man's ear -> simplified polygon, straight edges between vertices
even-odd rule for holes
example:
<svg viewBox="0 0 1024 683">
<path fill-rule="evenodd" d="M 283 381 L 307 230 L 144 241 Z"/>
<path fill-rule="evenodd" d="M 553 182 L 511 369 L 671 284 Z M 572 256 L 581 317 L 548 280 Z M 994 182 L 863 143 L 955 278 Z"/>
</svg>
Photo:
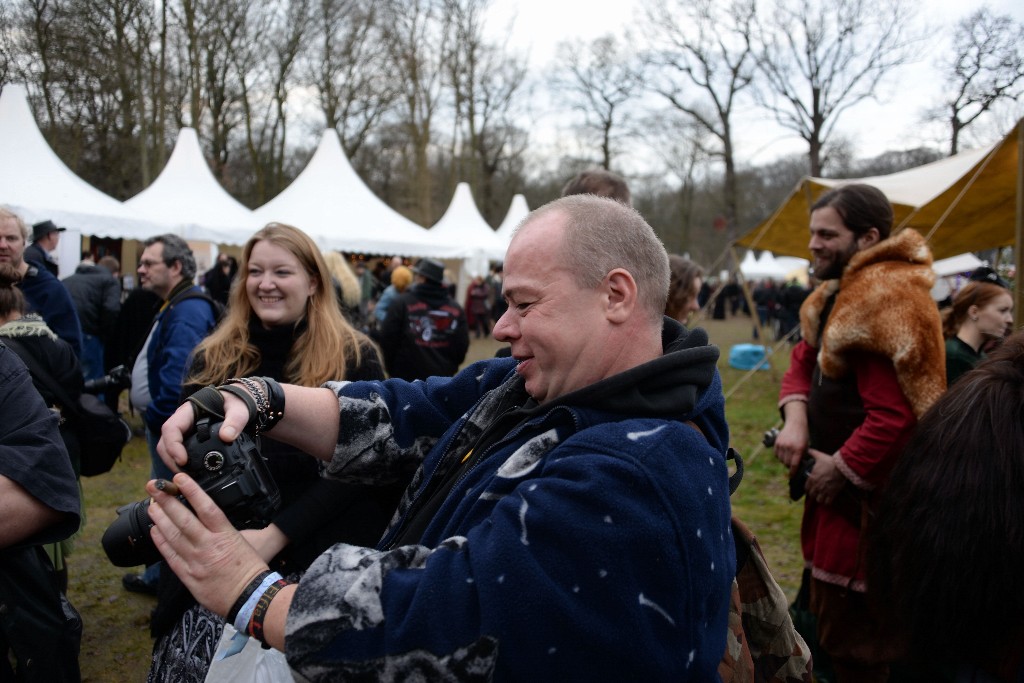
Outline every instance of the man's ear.
<svg viewBox="0 0 1024 683">
<path fill-rule="evenodd" d="M 615 268 L 605 277 L 606 315 L 610 322 L 619 323 L 626 321 L 632 314 L 638 304 L 638 288 L 633 276 L 623 268 Z"/>
<path fill-rule="evenodd" d="M 860 250 L 866 249 L 873 246 L 881 241 L 880 233 L 876 227 L 872 227 L 856 238 L 858 246 Z"/>
</svg>

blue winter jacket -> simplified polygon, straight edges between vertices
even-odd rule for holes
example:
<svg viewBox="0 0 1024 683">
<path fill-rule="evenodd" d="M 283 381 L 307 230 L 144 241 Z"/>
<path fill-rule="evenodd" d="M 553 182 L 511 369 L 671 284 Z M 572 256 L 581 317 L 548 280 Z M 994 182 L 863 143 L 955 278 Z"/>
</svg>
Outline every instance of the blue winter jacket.
<svg viewBox="0 0 1024 683">
<path fill-rule="evenodd" d="M 391 526 L 376 550 L 340 544 L 323 554 L 308 570 L 295 593 L 287 623 L 286 652 L 290 666 L 309 680 L 447 680 L 552 681 L 715 681 L 725 646 L 729 594 L 735 567 L 725 455 L 728 435 L 715 349 L 701 329 L 690 332 L 666 319 L 663 357 L 538 407 L 526 396 L 513 359 L 482 360 L 451 378 L 331 384 L 340 400 L 340 435 L 327 474 L 359 481 L 385 481 L 388 474 L 420 466 Z M 432 498 L 443 502 L 422 520 Z M 695 422 L 706 437 L 684 421 Z"/>
<path fill-rule="evenodd" d="M 215 326 L 216 320 L 213 307 L 209 301 L 202 297 L 186 298 L 183 293 L 193 290 L 199 291 L 198 287 L 192 286 L 172 294 L 169 305 L 160 312 L 154 322 L 153 338 L 147 349 L 147 370 L 151 402 L 144 412 L 143 417 L 148 428 L 154 433 L 158 433 L 164 422 L 180 405 L 180 396 L 189 357 L 193 350 Z"/>
</svg>

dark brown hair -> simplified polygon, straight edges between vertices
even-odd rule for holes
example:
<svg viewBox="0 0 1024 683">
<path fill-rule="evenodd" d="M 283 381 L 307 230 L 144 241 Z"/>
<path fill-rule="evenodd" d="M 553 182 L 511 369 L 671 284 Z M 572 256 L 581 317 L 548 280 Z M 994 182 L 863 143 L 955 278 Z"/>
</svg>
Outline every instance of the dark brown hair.
<svg viewBox="0 0 1024 683">
<path fill-rule="evenodd" d="M 679 319 L 680 315 L 688 306 L 690 300 L 698 295 L 699 291 L 693 291 L 694 278 L 703 277 L 703 271 L 701 267 L 692 261 L 679 255 L 673 254 L 669 255 L 670 277 L 668 296 L 664 314 L 674 319 Z"/>
<path fill-rule="evenodd" d="M 597 168 L 583 171 L 568 182 L 562 191 L 562 196 L 582 194 L 590 194 L 603 197 L 607 197 L 631 207 L 631 195 L 626 181 L 620 176 L 604 169 Z"/>
<path fill-rule="evenodd" d="M 24 315 L 26 308 L 26 302 L 23 294 L 20 289 L 16 286 L 22 279 L 20 272 L 12 265 L 5 263 L 0 265 L 0 316 L 7 317 L 13 312 Z"/>
<path fill-rule="evenodd" d="M 948 390 L 923 417 L 893 471 L 868 534 L 868 595 L 877 603 L 886 623 L 894 624 L 916 658 L 981 664 L 993 662 L 1024 647 L 1024 592 L 1016 586 L 1024 560 L 1024 507 L 1020 500 L 1024 485 L 1024 333 L 1016 333 Z"/>
<path fill-rule="evenodd" d="M 881 239 L 887 239 L 890 234 L 894 218 L 893 207 L 884 194 L 873 186 L 860 183 L 852 183 L 837 187 L 820 196 L 811 207 L 812 211 L 831 206 L 840 216 L 845 226 L 857 236 L 861 236 L 873 227 L 877 228 Z"/>
</svg>

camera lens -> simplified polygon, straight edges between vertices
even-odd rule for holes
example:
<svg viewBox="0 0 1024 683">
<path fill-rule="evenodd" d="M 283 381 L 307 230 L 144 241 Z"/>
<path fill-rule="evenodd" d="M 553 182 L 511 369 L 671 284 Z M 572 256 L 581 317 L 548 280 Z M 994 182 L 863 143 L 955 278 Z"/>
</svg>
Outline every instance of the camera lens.
<svg viewBox="0 0 1024 683">
<path fill-rule="evenodd" d="M 102 539 L 103 548 L 113 565 L 121 567 L 133 567 L 152 563 L 162 559 L 149 534 L 152 522 L 148 514 L 150 498 L 117 508 L 118 516 L 105 532 Z"/>
</svg>

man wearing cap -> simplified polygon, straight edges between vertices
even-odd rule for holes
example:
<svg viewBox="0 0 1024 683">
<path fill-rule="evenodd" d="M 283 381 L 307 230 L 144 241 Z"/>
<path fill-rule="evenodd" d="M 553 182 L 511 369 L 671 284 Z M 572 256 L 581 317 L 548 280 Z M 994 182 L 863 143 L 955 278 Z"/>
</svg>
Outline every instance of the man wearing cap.
<svg viewBox="0 0 1024 683">
<path fill-rule="evenodd" d="M 413 286 L 392 301 L 380 331 L 379 340 L 389 376 L 408 380 L 423 379 L 432 376 L 453 376 L 465 358 L 470 343 L 464 310 L 449 294 L 443 283 L 444 267 L 439 261 L 425 258 L 420 260 L 412 269 L 415 276 Z"/>
<path fill-rule="evenodd" d="M 20 217 L 6 209 L 0 208 L 0 264 L 6 263 L 17 269 L 23 278 L 18 285 L 25 297 L 31 312 L 40 315 L 52 331 L 71 345 L 76 355 L 80 357 L 82 350 L 82 331 L 76 309 L 69 293 L 57 277 L 47 270 L 45 264 L 25 259 L 29 253 L 26 245 L 29 233 L 28 227 Z"/>
<path fill-rule="evenodd" d="M 33 225 L 33 234 L 32 243 L 24 251 L 24 260 L 41 264 L 55 277 L 59 277 L 59 268 L 51 253 L 56 250 L 59 241 L 60 235 L 66 228 L 56 226 L 52 221 L 46 220 Z"/>
</svg>

